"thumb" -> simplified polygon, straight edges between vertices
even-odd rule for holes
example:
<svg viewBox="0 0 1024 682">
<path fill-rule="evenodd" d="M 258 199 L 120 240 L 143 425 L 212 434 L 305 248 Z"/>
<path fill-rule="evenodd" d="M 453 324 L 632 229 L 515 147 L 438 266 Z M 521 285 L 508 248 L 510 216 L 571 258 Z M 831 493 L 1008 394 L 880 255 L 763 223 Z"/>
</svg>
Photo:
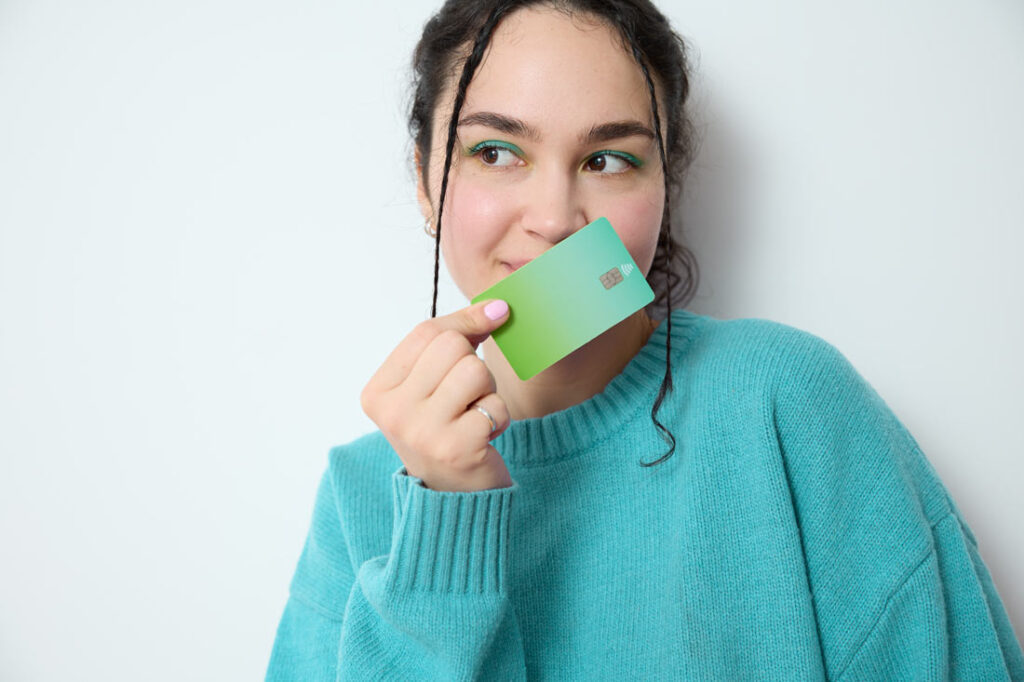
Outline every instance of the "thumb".
<svg viewBox="0 0 1024 682">
<path fill-rule="evenodd" d="M 453 321 L 459 331 L 463 333 L 475 349 L 484 340 L 496 329 L 506 322 L 510 315 L 509 307 L 506 301 L 499 299 L 489 299 L 469 306 L 455 313 Z"/>
</svg>

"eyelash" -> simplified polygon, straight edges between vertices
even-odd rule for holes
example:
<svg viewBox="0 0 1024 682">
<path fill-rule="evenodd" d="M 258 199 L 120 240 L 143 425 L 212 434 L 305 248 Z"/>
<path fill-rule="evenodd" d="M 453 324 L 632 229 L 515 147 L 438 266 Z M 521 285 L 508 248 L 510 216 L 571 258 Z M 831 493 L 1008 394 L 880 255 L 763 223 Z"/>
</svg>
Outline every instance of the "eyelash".
<svg viewBox="0 0 1024 682">
<path fill-rule="evenodd" d="M 588 164 L 594 159 L 601 156 L 612 156 L 623 161 L 632 169 L 638 169 L 644 164 L 631 155 L 611 150 L 601 150 L 591 155 L 584 161 L 584 165 Z M 472 157 L 479 157 L 482 152 L 489 149 L 495 149 L 506 150 L 511 152 L 521 159 L 521 151 L 511 145 L 505 144 L 500 144 L 493 141 L 487 141 L 478 144 L 469 149 L 468 152 Z M 598 170 L 597 174 L 612 175 L 624 174 L 625 170 L 614 173 L 603 173 Z M 492 164 L 483 164 L 489 166 Z"/>
</svg>

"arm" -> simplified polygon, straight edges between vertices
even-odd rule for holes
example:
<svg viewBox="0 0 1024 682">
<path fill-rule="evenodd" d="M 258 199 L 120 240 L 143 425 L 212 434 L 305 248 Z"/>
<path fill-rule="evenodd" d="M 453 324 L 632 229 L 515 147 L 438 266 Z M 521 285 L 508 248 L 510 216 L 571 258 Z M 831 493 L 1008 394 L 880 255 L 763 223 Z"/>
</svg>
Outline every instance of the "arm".
<svg viewBox="0 0 1024 682">
<path fill-rule="evenodd" d="M 917 443 L 884 402 L 839 351 L 818 337 L 797 330 L 787 333 L 781 348 L 773 405 L 774 425 L 800 529 L 825 666 L 831 680 L 913 679 L 1024 679 L 1024 660 L 994 586 L 958 509 Z"/>
<path fill-rule="evenodd" d="M 934 548 L 891 594 L 882 611 L 849 663 L 839 676 L 839 680 L 918 679 L 983 680 L 1024 680 L 1024 662 L 1010 622 L 969 530 L 953 512 L 933 525 Z"/>
<path fill-rule="evenodd" d="M 506 573 L 510 510 L 518 486 L 466 493 L 436 491 L 420 486 L 420 479 L 405 474 L 404 466 L 392 478 L 394 517 L 391 553 L 369 559 L 353 571 L 337 509 L 333 475 L 328 467 L 318 491 L 312 526 L 295 574 L 267 672 L 267 680 L 462 679 L 525 679 L 525 666 L 518 624 L 507 597 Z"/>
</svg>

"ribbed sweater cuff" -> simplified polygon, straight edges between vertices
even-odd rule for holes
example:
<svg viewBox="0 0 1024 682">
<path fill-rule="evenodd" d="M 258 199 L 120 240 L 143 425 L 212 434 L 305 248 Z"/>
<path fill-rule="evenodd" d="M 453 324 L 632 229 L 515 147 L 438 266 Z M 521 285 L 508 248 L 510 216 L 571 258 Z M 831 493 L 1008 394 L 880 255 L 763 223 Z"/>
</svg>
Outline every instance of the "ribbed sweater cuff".
<svg viewBox="0 0 1024 682">
<path fill-rule="evenodd" d="M 388 589 L 448 593 L 505 593 L 511 505 L 518 489 L 518 483 L 506 488 L 469 492 L 438 491 L 423 487 L 421 479 L 407 474 L 404 465 L 393 476 L 394 521 L 391 552 L 384 577 Z"/>
</svg>

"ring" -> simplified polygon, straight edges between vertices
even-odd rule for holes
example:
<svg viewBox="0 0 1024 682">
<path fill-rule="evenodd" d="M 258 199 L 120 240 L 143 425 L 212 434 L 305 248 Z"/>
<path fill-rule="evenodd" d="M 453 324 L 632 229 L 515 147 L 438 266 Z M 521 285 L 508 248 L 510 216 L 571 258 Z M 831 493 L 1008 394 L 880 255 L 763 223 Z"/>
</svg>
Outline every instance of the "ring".
<svg viewBox="0 0 1024 682">
<path fill-rule="evenodd" d="M 491 427 L 491 434 L 497 429 L 497 425 L 495 421 L 491 415 L 486 409 L 479 405 L 473 405 L 478 410 L 487 418 L 490 423 Z"/>
</svg>

